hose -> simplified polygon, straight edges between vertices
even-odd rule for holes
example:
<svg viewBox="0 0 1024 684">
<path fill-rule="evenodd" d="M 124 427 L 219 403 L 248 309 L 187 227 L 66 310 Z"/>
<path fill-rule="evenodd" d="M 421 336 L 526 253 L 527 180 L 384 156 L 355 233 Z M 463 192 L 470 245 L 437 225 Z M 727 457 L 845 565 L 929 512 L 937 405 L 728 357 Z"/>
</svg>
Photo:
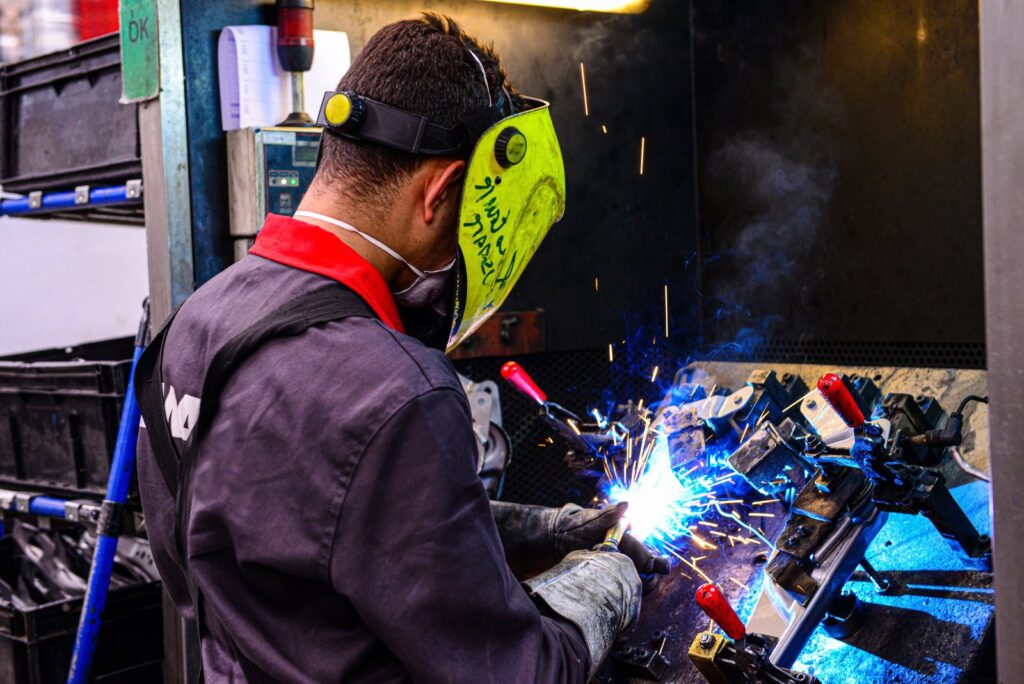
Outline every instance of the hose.
<svg viewBox="0 0 1024 684">
<path fill-rule="evenodd" d="M 950 451 L 957 466 L 965 473 L 975 478 L 986 482 L 990 482 L 990 476 L 982 471 L 976 469 L 970 465 L 964 460 L 957 447 L 953 446 Z M 973 402 L 988 404 L 989 400 L 987 396 L 969 395 L 961 401 L 956 413 L 962 415 L 968 403 Z"/>
</svg>

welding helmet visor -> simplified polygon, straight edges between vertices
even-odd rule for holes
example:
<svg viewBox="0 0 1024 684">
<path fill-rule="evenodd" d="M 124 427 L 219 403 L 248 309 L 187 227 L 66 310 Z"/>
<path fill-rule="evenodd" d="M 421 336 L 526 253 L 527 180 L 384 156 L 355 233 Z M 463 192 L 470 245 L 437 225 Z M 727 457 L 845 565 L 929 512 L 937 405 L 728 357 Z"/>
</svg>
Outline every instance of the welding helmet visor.
<svg viewBox="0 0 1024 684">
<path fill-rule="evenodd" d="M 459 264 L 453 319 L 447 346 L 449 352 L 476 331 L 504 302 L 553 224 L 564 214 L 566 191 L 563 159 L 547 101 L 525 99 L 530 108 L 502 119 L 485 130 L 479 138 L 467 163 L 459 217 Z"/>
<path fill-rule="evenodd" d="M 565 204 L 565 176 L 563 160 L 547 101 L 521 97 L 522 111 L 511 112 L 511 98 L 504 92 L 500 101 L 480 112 L 470 113 L 460 125 L 447 128 L 399 108 L 348 92 L 327 92 L 323 98 L 317 122 L 327 131 L 355 140 L 372 142 L 417 155 L 461 156 L 470 145 L 459 212 L 458 257 L 444 324 L 429 326 L 434 332 L 416 336 L 429 338 L 430 345 L 450 351 L 476 331 L 501 306 L 553 224 L 563 216 Z"/>
</svg>

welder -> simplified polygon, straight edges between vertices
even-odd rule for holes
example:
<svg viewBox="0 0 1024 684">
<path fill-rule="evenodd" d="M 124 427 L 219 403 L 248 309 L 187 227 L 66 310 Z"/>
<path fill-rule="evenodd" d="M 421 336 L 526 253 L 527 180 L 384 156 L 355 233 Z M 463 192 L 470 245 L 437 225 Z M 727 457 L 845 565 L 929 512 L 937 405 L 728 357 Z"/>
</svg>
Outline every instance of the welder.
<svg viewBox="0 0 1024 684">
<path fill-rule="evenodd" d="M 616 636 L 640 610 L 640 572 L 666 572 L 665 562 L 628 535 L 615 553 L 593 550 L 625 510 L 553 509 L 490 503 L 475 470 L 476 450 L 468 402 L 445 355 L 498 308 L 565 205 L 564 166 L 546 103 L 522 96 L 510 85 L 496 55 L 443 16 L 426 15 L 386 26 L 370 39 L 334 92 L 325 95 L 317 118 L 324 129 L 316 175 L 294 218 L 268 215 L 249 255 L 194 292 L 155 338 L 140 362 L 135 381 L 145 422 L 139 438 L 139 486 L 153 552 L 167 590 L 181 613 L 199 626 L 203 671 L 207 682 L 584 682 L 594 673 Z"/>
</svg>

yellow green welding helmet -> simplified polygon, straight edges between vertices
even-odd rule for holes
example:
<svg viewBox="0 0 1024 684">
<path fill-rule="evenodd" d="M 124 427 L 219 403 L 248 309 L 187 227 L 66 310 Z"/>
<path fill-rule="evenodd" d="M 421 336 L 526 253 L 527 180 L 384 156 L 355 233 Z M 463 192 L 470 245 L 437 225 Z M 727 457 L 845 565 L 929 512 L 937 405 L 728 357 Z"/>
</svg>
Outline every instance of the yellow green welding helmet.
<svg viewBox="0 0 1024 684">
<path fill-rule="evenodd" d="M 329 92 L 324 95 L 317 121 L 325 130 L 351 139 L 373 142 L 418 155 L 463 155 L 470 146 L 459 216 L 459 252 L 452 291 L 453 300 L 445 324 L 447 341 L 439 340 L 437 346 L 450 351 L 473 333 L 502 305 L 553 224 L 563 216 L 565 204 L 565 174 L 562 156 L 547 102 L 519 97 L 519 111 L 514 110 L 511 96 L 503 89 L 497 103 L 466 116 L 455 127 L 445 127 L 413 113 L 349 92 Z"/>
<path fill-rule="evenodd" d="M 531 108 L 502 119 L 487 129 L 478 140 L 467 165 L 460 212 L 459 244 L 462 268 L 459 273 L 455 313 L 448 344 L 449 351 L 478 329 L 503 303 L 553 224 L 562 218 L 565 206 L 565 174 L 562 156 L 547 103 L 539 100 L 527 100 Z"/>
</svg>

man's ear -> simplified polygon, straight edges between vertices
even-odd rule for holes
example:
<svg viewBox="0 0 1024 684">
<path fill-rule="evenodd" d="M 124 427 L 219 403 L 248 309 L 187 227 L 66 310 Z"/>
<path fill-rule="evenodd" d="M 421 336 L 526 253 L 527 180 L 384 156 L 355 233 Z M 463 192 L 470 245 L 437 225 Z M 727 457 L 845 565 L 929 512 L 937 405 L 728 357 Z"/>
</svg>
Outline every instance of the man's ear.
<svg viewBox="0 0 1024 684">
<path fill-rule="evenodd" d="M 449 193 L 457 193 L 459 184 L 465 172 L 466 163 L 461 159 L 444 164 L 437 164 L 426 180 L 426 184 L 423 201 L 423 212 L 424 220 L 428 223 L 432 222 L 438 208 L 447 198 Z"/>
</svg>

